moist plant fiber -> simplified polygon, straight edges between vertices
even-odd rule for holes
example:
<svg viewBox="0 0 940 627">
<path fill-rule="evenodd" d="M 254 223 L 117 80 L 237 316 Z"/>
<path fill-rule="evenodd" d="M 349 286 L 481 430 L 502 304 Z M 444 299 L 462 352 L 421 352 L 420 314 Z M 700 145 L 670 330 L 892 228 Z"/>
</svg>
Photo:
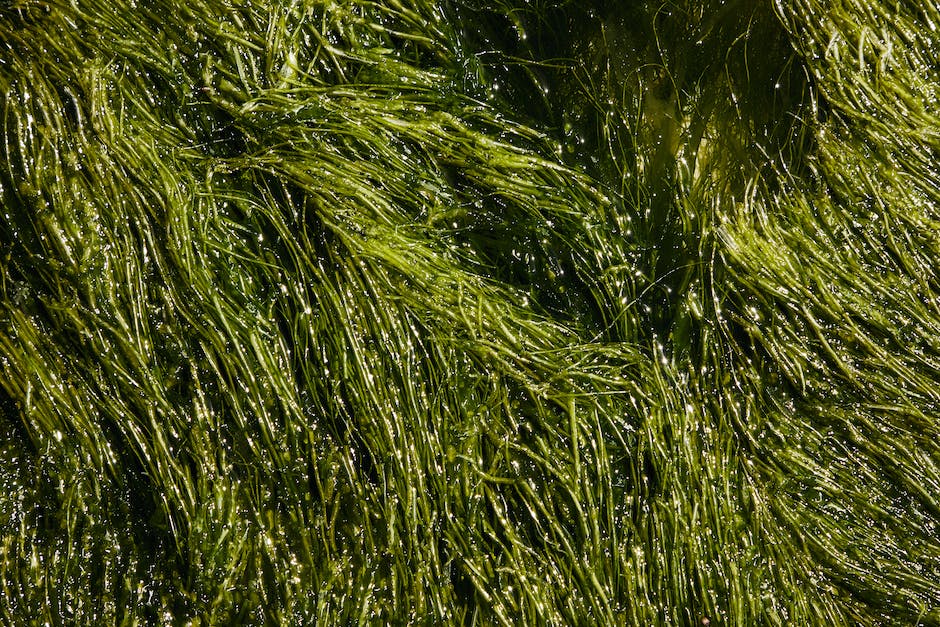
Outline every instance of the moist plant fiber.
<svg viewBox="0 0 940 627">
<path fill-rule="evenodd" d="M 0 0 L 0 623 L 12 625 L 940 625 L 940 7 L 932 0 L 681 0 L 638 2 L 543 0 L 158 0 Z"/>
</svg>

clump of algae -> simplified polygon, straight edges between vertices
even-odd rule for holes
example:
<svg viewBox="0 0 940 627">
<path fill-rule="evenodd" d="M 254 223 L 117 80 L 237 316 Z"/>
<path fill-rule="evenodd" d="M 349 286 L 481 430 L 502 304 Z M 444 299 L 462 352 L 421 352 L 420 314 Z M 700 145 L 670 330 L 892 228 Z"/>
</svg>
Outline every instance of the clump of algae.
<svg viewBox="0 0 940 627">
<path fill-rule="evenodd" d="M 940 529 L 938 193 L 938 9 L 877 0 L 766 2 L 368 1 L 125 3 L 0 0 L 0 615 L 11 624 L 940 624 Z"/>
</svg>

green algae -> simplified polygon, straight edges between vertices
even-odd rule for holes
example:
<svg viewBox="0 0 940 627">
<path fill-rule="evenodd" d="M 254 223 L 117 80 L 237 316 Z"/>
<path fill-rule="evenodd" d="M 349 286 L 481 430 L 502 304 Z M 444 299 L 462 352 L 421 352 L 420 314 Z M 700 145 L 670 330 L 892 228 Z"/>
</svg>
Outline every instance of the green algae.
<svg viewBox="0 0 940 627">
<path fill-rule="evenodd" d="M 0 0 L 0 585 L 0 615 L 10 624 L 940 624 L 940 450 L 938 444 L 937 136 L 937 9 L 876 0 L 648 3 L 349 1 L 280 3 L 68 3 Z"/>
</svg>

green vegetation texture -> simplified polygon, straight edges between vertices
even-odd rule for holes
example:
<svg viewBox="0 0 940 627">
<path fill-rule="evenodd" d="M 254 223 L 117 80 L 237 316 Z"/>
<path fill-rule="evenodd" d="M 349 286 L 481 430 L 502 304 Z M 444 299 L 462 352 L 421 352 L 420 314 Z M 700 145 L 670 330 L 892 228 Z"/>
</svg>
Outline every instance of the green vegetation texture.
<svg viewBox="0 0 940 627">
<path fill-rule="evenodd" d="M 12 625 L 940 625 L 940 30 L 940 6 L 933 0 L 609 0 L 0 0 L 0 623 Z"/>
</svg>

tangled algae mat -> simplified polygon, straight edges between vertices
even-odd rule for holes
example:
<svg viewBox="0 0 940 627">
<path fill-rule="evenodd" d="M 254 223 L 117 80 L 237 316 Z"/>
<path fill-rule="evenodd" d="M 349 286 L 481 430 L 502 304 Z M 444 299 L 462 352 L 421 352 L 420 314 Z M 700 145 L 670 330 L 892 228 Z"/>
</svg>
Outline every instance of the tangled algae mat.
<svg viewBox="0 0 940 627">
<path fill-rule="evenodd" d="M 940 10 L 938 3 L 879 0 L 685 0 L 636 2 L 540 0 L 85 1 L 0 0 L 0 622 L 12 625 L 345 625 L 352 624 L 555 625 L 940 625 Z"/>
</svg>

